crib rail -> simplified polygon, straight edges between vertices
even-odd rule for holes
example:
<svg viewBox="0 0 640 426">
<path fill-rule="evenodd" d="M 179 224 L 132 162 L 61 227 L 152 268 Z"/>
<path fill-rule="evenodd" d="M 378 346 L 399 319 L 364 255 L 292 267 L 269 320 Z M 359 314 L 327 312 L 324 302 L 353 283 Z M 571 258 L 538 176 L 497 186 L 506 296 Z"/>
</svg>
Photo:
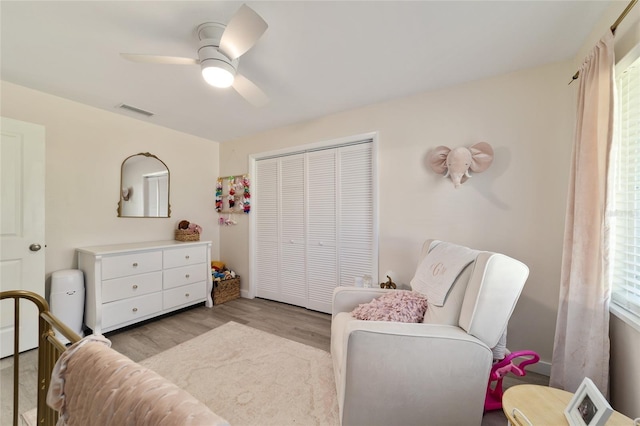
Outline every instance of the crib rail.
<svg viewBox="0 0 640 426">
<path fill-rule="evenodd" d="M 0 300 L 9 299 L 14 299 L 14 329 L 18 331 L 20 322 L 20 300 L 28 300 L 35 304 L 39 311 L 38 324 L 39 329 L 38 336 L 38 379 L 37 402 L 37 419 L 38 425 L 52 426 L 56 424 L 58 415 L 56 411 L 46 405 L 46 396 L 50 382 L 52 370 L 59 356 L 67 348 L 55 336 L 54 329 L 58 331 L 72 343 L 79 341 L 81 337 L 74 332 L 49 312 L 49 305 L 43 297 L 35 293 L 22 290 L 0 291 Z M 20 338 L 19 333 L 14 332 L 13 368 L 13 426 L 17 426 L 19 417 L 19 348 Z"/>
</svg>

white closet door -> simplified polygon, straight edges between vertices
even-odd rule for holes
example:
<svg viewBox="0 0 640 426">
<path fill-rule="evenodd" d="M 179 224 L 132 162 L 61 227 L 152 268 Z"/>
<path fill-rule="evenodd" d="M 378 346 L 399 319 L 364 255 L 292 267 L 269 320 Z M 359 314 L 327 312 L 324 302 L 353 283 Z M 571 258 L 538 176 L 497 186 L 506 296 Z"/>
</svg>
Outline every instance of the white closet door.
<svg viewBox="0 0 640 426">
<path fill-rule="evenodd" d="M 375 241 L 374 181 L 373 148 L 372 143 L 349 145 L 256 161 L 255 213 L 256 217 L 254 244 L 256 296 L 330 313 L 333 291 L 338 285 L 353 286 L 354 278 L 369 274 L 376 280 L 377 257 Z"/>
<path fill-rule="evenodd" d="M 337 211 L 337 150 L 331 149 L 307 153 L 307 162 L 307 274 L 308 298 L 306 308 L 326 312 L 331 312 L 332 297 L 333 289 L 337 286 L 338 280 L 337 255 L 337 225 L 336 221 Z"/>
<path fill-rule="evenodd" d="M 305 157 L 303 153 L 282 158 L 280 162 L 280 198 L 281 202 L 280 215 L 280 279 L 281 301 L 300 306 L 306 306 L 307 298 L 305 245 L 306 236 L 305 231 Z"/>
<path fill-rule="evenodd" d="M 256 162 L 256 175 L 254 195 L 254 202 L 258 212 L 256 216 L 255 231 L 255 266 L 257 274 L 257 280 L 256 293 L 257 297 L 280 301 L 279 267 L 279 162 L 276 158 Z"/>
<path fill-rule="evenodd" d="M 339 286 L 354 286 L 354 277 L 360 277 L 366 274 L 372 275 L 373 279 L 377 279 L 374 269 L 375 246 L 374 241 L 374 219 L 373 152 L 371 143 L 349 146 L 338 148 L 338 165 L 339 209 L 338 213 L 339 233 Z"/>
</svg>

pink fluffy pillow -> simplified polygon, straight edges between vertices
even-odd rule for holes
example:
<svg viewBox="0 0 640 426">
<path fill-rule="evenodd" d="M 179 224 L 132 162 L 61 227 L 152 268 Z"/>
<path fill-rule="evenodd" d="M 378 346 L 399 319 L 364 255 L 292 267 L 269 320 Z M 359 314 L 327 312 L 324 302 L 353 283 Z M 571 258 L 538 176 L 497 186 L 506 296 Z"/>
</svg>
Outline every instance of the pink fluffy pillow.
<svg viewBox="0 0 640 426">
<path fill-rule="evenodd" d="M 397 291 L 391 291 L 365 304 L 361 304 L 351 312 L 351 315 L 357 319 L 363 320 L 386 321 L 414 323 L 421 323 L 427 308 L 427 300 L 422 294 L 411 291 L 399 290 Z"/>
</svg>

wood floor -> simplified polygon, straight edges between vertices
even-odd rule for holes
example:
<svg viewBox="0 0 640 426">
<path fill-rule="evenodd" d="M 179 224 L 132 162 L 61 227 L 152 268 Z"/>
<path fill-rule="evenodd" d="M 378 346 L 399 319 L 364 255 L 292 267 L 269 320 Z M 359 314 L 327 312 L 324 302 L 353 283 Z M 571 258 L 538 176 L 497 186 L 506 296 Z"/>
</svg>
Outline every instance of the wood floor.
<svg viewBox="0 0 640 426">
<path fill-rule="evenodd" d="M 239 298 L 209 309 L 203 306 L 185 310 L 135 327 L 107 334 L 112 343 L 112 347 L 137 362 L 163 351 L 226 323 L 232 321 L 324 350 L 328 352 L 330 348 L 330 337 L 331 315 L 317 312 L 294 306 L 262 299 L 245 299 Z"/>
<path fill-rule="evenodd" d="M 236 299 L 209 309 L 201 305 L 146 322 L 138 325 L 106 334 L 112 343 L 112 347 L 137 362 L 161 352 L 228 322 L 233 321 L 273 334 L 327 351 L 330 347 L 330 336 L 331 316 L 302 308 L 262 299 Z M 20 389 L 21 397 L 20 411 L 24 412 L 36 406 L 35 392 L 37 377 L 37 350 L 32 350 L 21 355 Z M 0 360 L 1 405 L 0 426 L 11 424 L 11 379 L 13 361 L 9 358 Z M 548 385 L 548 378 L 534 373 L 529 373 L 522 379 L 509 377 L 505 379 L 505 388 L 516 384 L 529 383 Z M 484 415 L 482 426 L 506 425 L 506 419 L 502 411 L 493 411 Z"/>
</svg>

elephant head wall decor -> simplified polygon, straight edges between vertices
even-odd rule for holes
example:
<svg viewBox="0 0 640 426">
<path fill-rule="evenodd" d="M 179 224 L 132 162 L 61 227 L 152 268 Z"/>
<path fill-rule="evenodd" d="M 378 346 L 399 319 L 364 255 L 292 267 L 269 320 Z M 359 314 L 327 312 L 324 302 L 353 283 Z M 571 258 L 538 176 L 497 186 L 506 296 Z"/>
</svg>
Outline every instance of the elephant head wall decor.
<svg viewBox="0 0 640 426">
<path fill-rule="evenodd" d="M 450 177 L 456 189 L 470 177 L 469 170 L 476 173 L 485 171 L 492 163 L 494 154 L 491 146 L 486 142 L 480 142 L 469 147 L 459 147 L 452 149 L 445 146 L 437 146 L 429 155 L 428 161 L 431 167 L 436 173 L 446 173 L 444 177 Z"/>
</svg>

